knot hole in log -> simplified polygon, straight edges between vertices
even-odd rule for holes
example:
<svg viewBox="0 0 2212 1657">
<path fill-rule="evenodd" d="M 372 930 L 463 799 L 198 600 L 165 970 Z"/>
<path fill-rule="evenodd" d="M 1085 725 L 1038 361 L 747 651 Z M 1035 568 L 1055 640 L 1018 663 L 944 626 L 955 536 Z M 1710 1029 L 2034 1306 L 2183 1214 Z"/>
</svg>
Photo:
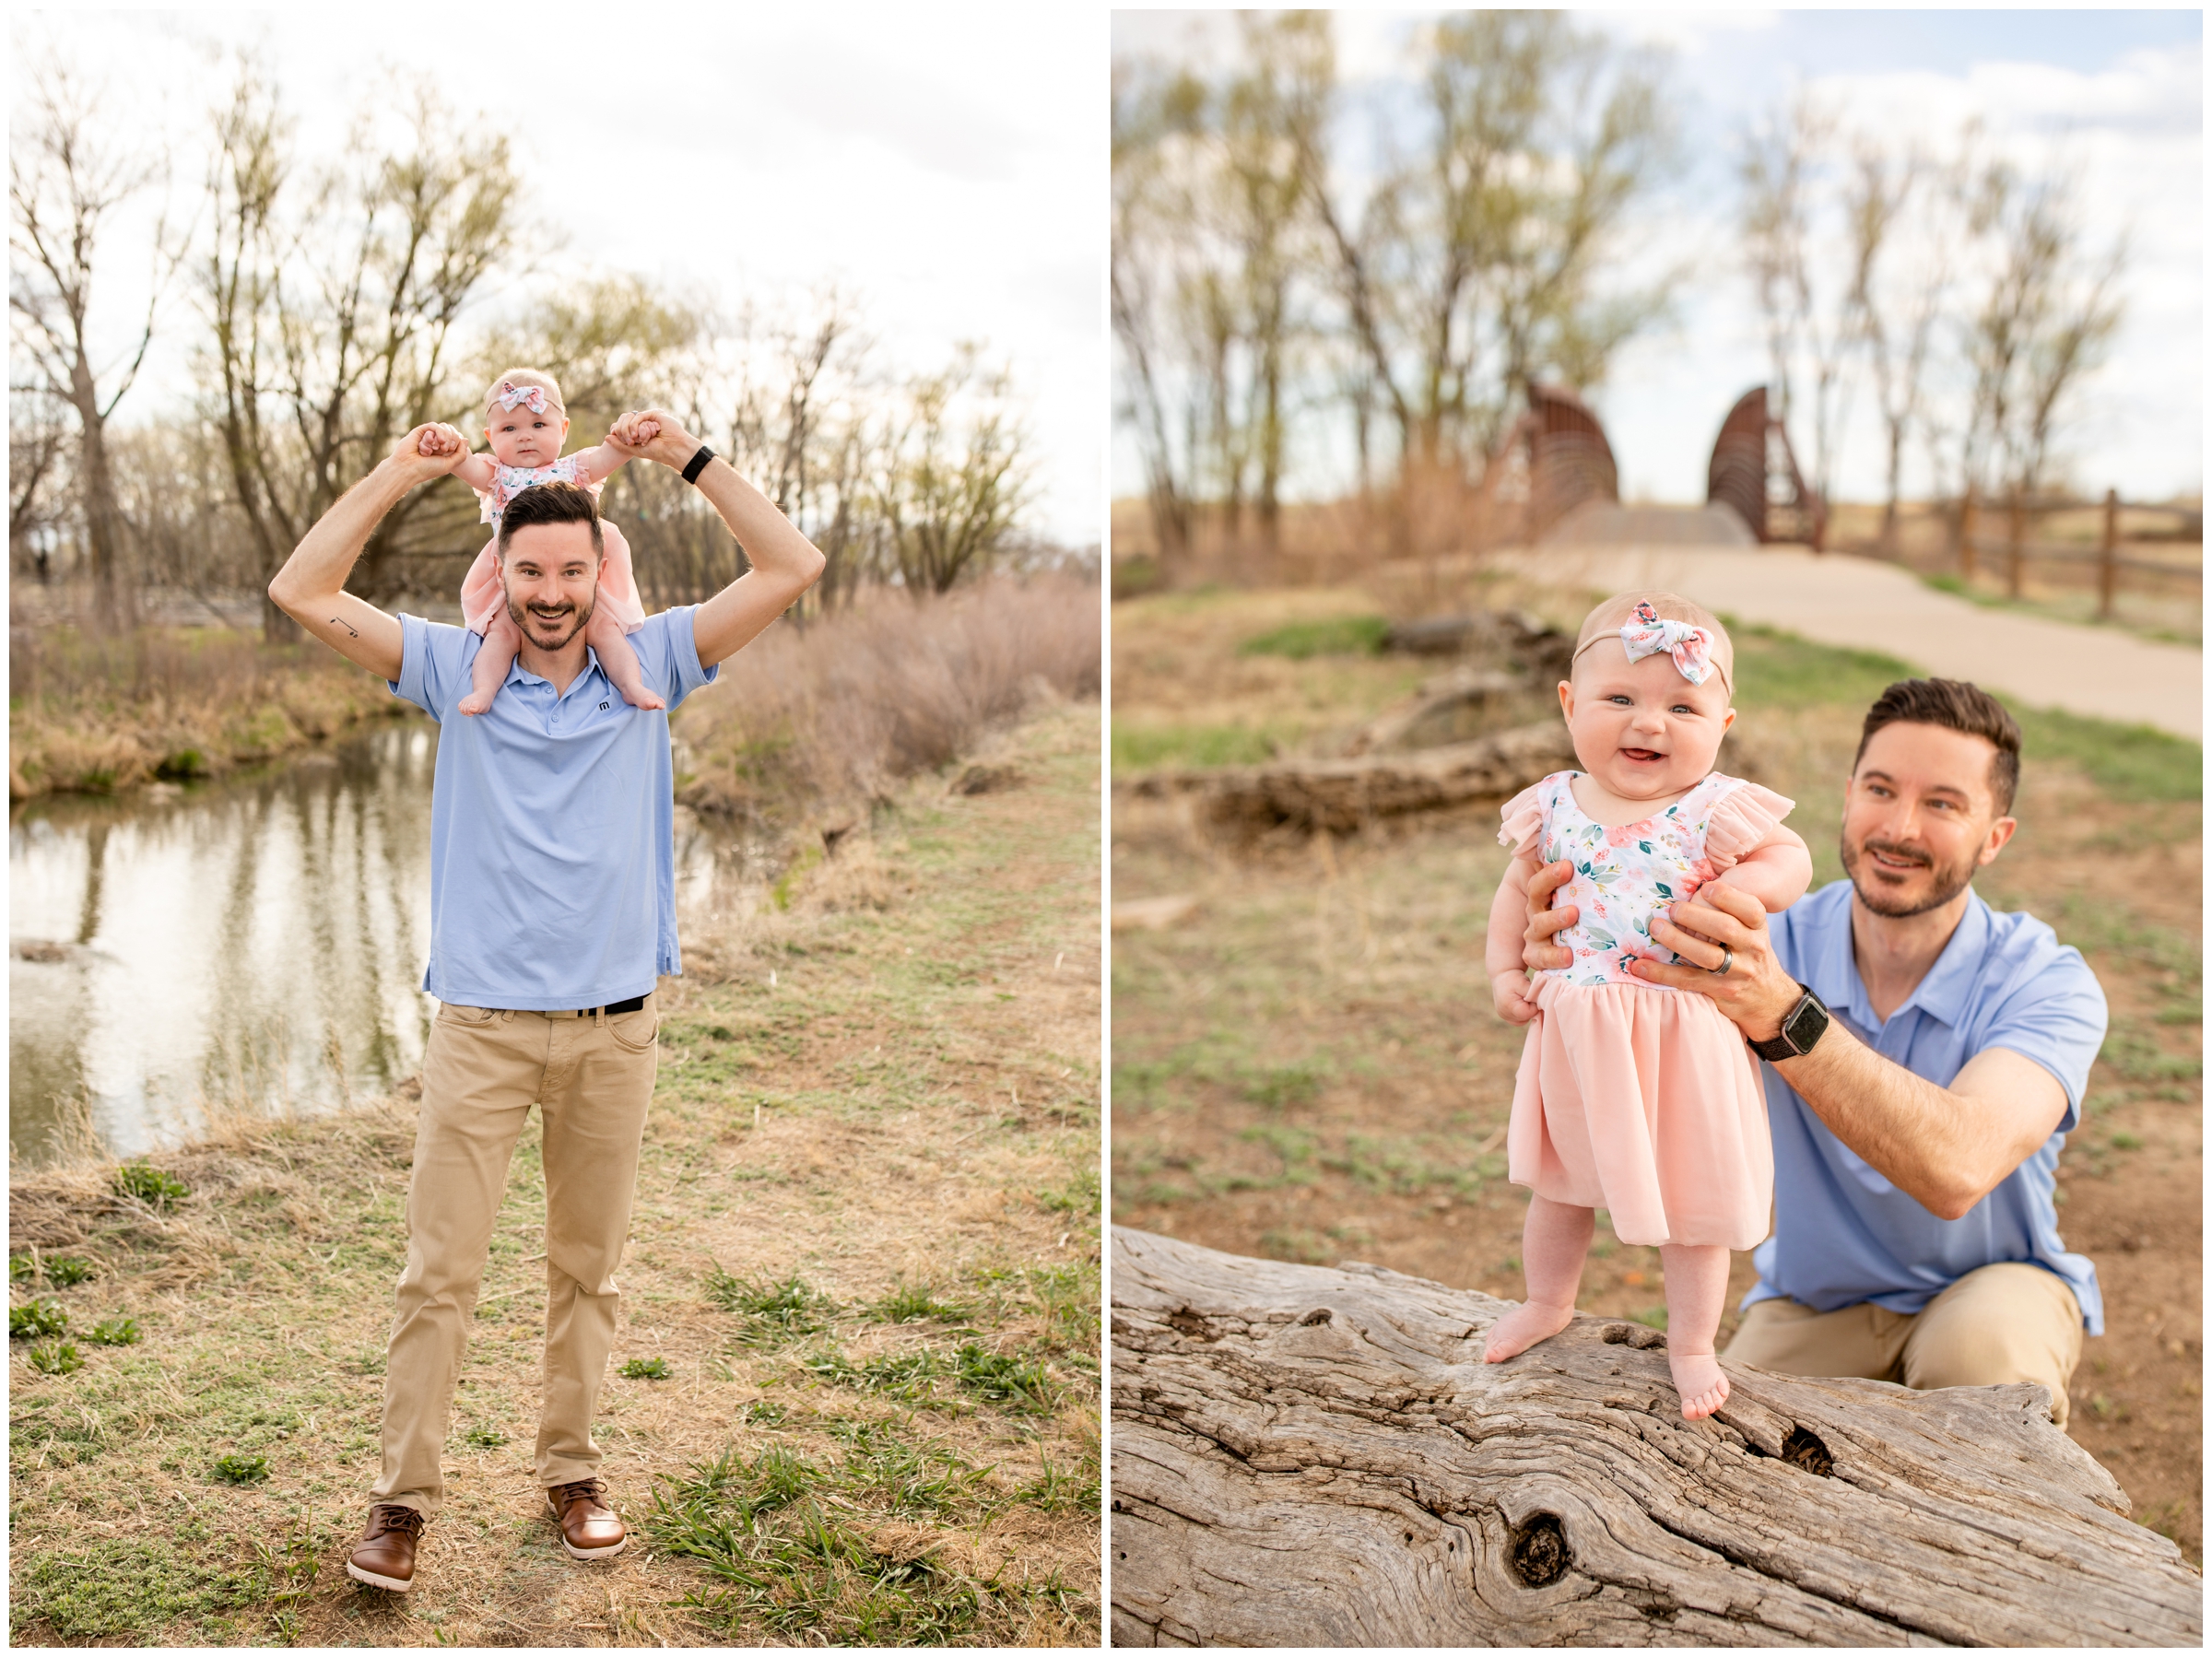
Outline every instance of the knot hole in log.
<svg viewBox="0 0 2212 1657">
<path fill-rule="evenodd" d="M 1665 1349 L 1667 1343 L 1667 1336 L 1659 1330 L 1623 1323 L 1610 1323 L 1603 1330 L 1601 1338 L 1605 1344 L 1625 1345 L 1635 1350 Z"/>
<path fill-rule="evenodd" d="M 1547 1587 L 1566 1574 L 1573 1561 L 1559 1516 L 1549 1512 L 1538 1512 L 1513 1532 L 1509 1557 L 1515 1574 L 1529 1589 Z"/>
<path fill-rule="evenodd" d="M 1821 1477 L 1833 1476 L 1833 1457 L 1818 1437 L 1800 1426 L 1794 1426 L 1782 1443 L 1782 1459 Z"/>
<path fill-rule="evenodd" d="M 1327 1308 L 1319 1308 L 1308 1312 L 1298 1320 L 1299 1326 L 1314 1326 L 1331 1323 L 1333 1317 L 1333 1311 Z"/>
</svg>

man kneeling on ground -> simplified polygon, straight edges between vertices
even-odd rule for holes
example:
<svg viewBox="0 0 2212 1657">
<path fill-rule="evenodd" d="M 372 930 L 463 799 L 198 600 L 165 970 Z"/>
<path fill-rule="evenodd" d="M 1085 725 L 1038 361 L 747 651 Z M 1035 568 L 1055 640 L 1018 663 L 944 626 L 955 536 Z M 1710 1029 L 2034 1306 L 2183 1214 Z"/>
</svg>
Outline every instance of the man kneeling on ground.
<svg viewBox="0 0 2212 1657">
<path fill-rule="evenodd" d="M 1770 918 L 1756 901 L 1714 884 L 1651 928 L 1679 963 L 1639 963 L 1650 981 L 1711 996 L 1762 1058 L 1775 1169 L 1775 1230 L 1752 1257 L 1760 1275 L 1724 1359 L 1806 1376 L 1863 1377 L 1920 1389 L 2032 1381 L 2049 1389 L 2054 1423 L 2066 1423 L 2069 1382 L 2085 1334 L 2102 1334 L 2101 1296 L 2091 1262 L 2064 1250 L 2054 1214 L 2055 1167 L 2107 1028 L 2103 992 L 2077 951 L 2029 914 L 1993 911 L 1970 884 L 2011 840 L 2020 746 L 2018 725 L 1996 700 L 1972 685 L 1934 678 L 1892 684 L 1869 710 L 1846 793 L 1840 853 L 1847 876 Z M 1568 951 L 1548 942 L 1578 911 L 1547 907 L 1571 869 L 1556 864 L 1532 882 L 1526 963 L 1536 970 L 1565 963 Z"/>
</svg>

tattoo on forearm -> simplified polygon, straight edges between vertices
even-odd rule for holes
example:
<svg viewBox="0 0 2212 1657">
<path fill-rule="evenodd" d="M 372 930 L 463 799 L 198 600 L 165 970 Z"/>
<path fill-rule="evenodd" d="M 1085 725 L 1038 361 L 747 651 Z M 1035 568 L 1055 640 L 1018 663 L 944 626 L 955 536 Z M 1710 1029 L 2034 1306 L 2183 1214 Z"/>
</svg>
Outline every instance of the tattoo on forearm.
<svg viewBox="0 0 2212 1657">
<path fill-rule="evenodd" d="M 338 617 L 333 617 L 331 620 L 331 625 L 342 628 L 353 638 L 358 640 L 359 636 L 357 630 Z"/>
</svg>

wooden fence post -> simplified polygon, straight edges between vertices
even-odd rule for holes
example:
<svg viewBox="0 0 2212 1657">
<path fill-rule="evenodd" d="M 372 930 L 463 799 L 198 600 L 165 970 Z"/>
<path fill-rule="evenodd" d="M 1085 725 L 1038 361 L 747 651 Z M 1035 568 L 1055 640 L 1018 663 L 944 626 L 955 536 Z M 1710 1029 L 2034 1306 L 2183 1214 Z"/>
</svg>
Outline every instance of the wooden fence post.
<svg viewBox="0 0 2212 1657">
<path fill-rule="evenodd" d="M 2118 500 L 2116 489 L 2108 488 L 2105 499 L 2099 563 L 2099 620 L 2110 620 L 2113 617 L 2116 582 L 2116 555 L 2118 537 Z"/>
<path fill-rule="evenodd" d="M 2025 534 L 2026 507 L 2017 484 L 2010 492 L 2008 500 L 2007 547 L 2007 593 L 2009 597 L 2016 600 L 2021 597 L 2022 587 L 2023 544 Z"/>
<path fill-rule="evenodd" d="M 1962 581 L 1971 584 L 1975 573 L 1976 557 L 1975 539 L 1978 524 L 1978 488 L 1971 481 L 1967 486 L 1961 508 L 1959 536 L 1959 573 Z"/>
</svg>

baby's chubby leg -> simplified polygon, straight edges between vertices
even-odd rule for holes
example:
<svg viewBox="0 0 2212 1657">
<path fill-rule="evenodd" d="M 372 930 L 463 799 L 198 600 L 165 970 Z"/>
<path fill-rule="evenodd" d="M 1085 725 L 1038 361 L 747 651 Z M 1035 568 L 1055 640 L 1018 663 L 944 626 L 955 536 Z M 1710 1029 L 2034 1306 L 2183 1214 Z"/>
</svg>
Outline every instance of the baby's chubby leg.
<svg viewBox="0 0 2212 1657">
<path fill-rule="evenodd" d="M 1727 1399 L 1731 1387 L 1714 1355 L 1715 1339 L 1727 1290 L 1730 1254 L 1724 1246 L 1666 1244 L 1661 1247 L 1668 1317 L 1668 1358 L 1686 1419 L 1697 1419 L 1712 1415 Z"/>
<path fill-rule="evenodd" d="M 597 654 L 601 665 L 629 705 L 646 711 L 664 709 L 666 701 L 645 686 L 638 656 L 617 621 L 603 609 L 596 609 L 586 629 L 586 640 Z"/>
<path fill-rule="evenodd" d="M 471 692 L 458 702 L 459 711 L 467 715 L 479 715 L 488 711 L 518 652 L 521 640 L 519 630 L 507 612 L 503 608 L 496 613 L 487 627 L 483 643 L 471 664 Z"/>
<path fill-rule="evenodd" d="M 1525 1302 L 1500 1317 L 1490 1331 L 1483 1354 L 1485 1363 L 1502 1362 L 1563 1329 L 1572 1317 L 1582 1270 L 1594 1232 L 1594 1211 L 1532 1195 L 1524 1226 L 1523 1256 L 1526 1288 Z"/>
</svg>

